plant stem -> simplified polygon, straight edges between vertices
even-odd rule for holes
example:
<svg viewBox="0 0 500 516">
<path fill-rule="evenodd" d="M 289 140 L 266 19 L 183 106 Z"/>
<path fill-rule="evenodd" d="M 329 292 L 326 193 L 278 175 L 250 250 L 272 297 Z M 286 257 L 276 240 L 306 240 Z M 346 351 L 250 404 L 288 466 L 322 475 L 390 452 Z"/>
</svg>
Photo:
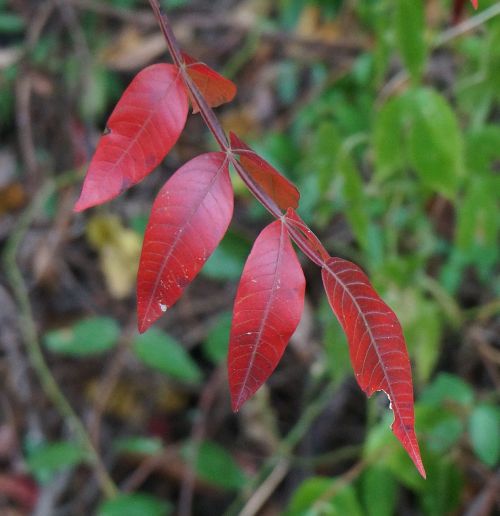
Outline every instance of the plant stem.
<svg viewBox="0 0 500 516">
<path fill-rule="evenodd" d="M 284 460 L 289 459 L 294 448 L 309 429 L 314 420 L 319 416 L 327 404 L 332 398 L 335 387 L 329 383 L 321 392 L 319 396 L 315 396 L 308 404 L 306 409 L 302 413 L 299 419 L 280 444 L 276 453 L 265 462 L 247 487 L 245 492 L 250 493 L 255 492 L 262 484 L 266 482 L 267 477 L 272 473 L 276 466 Z M 240 492 L 238 496 L 225 513 L 225 516 L 235 516 L 240 513 L 241 509 L 245 502 L 244 497 L 244 493 Z M 321 382 L 316 378 L 315 387 Z"/>
<path fill-rule="evenodd" d="M 301 225 L 305 226 L 300 230 L 286 221 L 282 212 L 273 199 L 266 194 L 246 171 L 231 151 L 227 137 L 218 119 L 200 91 L 187 72 L 182 57 L 182 53 L 170 25 L 168 17 L 162 10 L 157 0 L 149 0 L 165 39 L 169 51 L 174 62 L 178 67 L 188 90 L 195 102 L 204 121 L 220 147 L 227 155 L 230 162 L 249 190 L 271 215 L 285 223 L 290 236 L 302 252 L 314 263 L 320 267 L 326 266 L 325 259 L 318 250 L 314 249 L 303 233 L 305 232 L 318 239 L 302 220 Z"/>
<path fill-rule="evenodd" d="M 67 421 L 81 443 L 87 451 L 90 461 L 93 466 L 102 490 L 107 497 L 115 497 L 117 489 L 109 475 L 92 443 L 82 422 L 60 389 L 47 364 L 43 355 L 38 336 L 33 312 L 31 306 L 27 287 L 17 262 L 17 252 L 30 225 L 49 196 L 57 189 L 58 185 L 55 181 L 51 180 L 44 185 L 28 208 L 24 211 L 6 244 L 3 259 L 7 278 L 10 284 L 20 311 L 19 317 L 20 323 L 20 330 L 27 350 L 29 361 L 36 373 L 42 386 L 44 392 L 54 405 L 63 419 Z M 69 179 L 70 175 L 61 177 L 62 184 Z M 76 175 L 71 172 L 71 179 Z"/>
</svg>

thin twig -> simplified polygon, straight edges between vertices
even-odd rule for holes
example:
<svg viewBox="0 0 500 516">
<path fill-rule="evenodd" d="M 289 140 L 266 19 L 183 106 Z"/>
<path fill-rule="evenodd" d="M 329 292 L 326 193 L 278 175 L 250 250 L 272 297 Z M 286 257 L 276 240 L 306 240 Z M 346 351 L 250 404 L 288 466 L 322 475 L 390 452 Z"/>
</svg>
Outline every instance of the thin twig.
<svg viewBox="0 0 500 516">
<path fill-rule="evenodd" d="M 442 46 L 454 39 L 483 25 L 487 21 L 499 15 L 500 15 L 500 3 L 496 3 L 489 8 L 451 28 L 444 31 L 437 36 L 434 41 L 432 46 L 435 48 Z"/>
<path fill-rule="evenodd" d="M 432 42 L 430 47 L 433 51 L 445 45 L 458 37 L 479 27 L 487 21 L 499 15 L 500 15 L 500 3 L 498 3 L 457 25 L 438 34 Z M 377 104 L 381 104 L 409 80 L 409 75 L 406 69 L 403 69 L 390 79 L 382 89 L 377 100 Z"/>
<path fill-rule="evenodd" d="M 255 491 L 242 510 L 239 516 L 255 516 L 261 509 L 265 503 L 273 493 L 288 473 L 290 468 L 290 461 L 287 459 L 281 459 L 267 478 Z"/>
<path fill-rule="evenodd" d="M 241 507 L 245 505 L 245 494 L 256 492 L 259 488 L 273 472 L 279 462 L 285 458 L 289 458 L 291 452 L 309 429 L 311 425 L 323 410 L 333 396 L 334 386 L 330 384 L 322 388 L 321 392 L 318 396 L 312 397 L 312 400 L 304 411 L 295 425 L 283 439 L 275 455 L 269 458 L 262 466 L 259 471 L 248 485 L 244 493 L 240 492 L 237 497 L 225 513 L 225 516 L 234 516 L 240 514 Z M 317 385 L 321 382 L 316 379 Z"/>
<path fill-rule="evenodd" d="M 125 364 L 128 351 L 128 347 L 126 343 L 130 338 L 130 332 L 126 331 L 124 336 L 120 340 L 117 350 L 113 355 L 110 363 L 103 375 L 99 383 L 97 391 L 99 394 L 96 400 L 94 409 L 88 421 L 89 434 L 95 447 L 99 447 L 102 418 L 111 397 L 122 372 Z"/>
<path fill-rule="evenodd" d="M 184 476 L 180 492 L 178 506 L 178 516 L 188 516 L 192 514 L 192 502 L 196 478 L 195 466 L 197 461 L 199 447 L 205 435 L 205 427 L 208 414 L 213 403 L 222 381 L 225 376 L 225 369 L 219 366 L 212 374 L 210 380 L 206 383 L 199 400 L 197 412 L 197 419 L 192 428 L 190 439 L 191 448 L 190 451 L 190 462 L 185 470 Z"/>
<path fill-rule="evenodd" d="M 6 245 L 3 257 L 6 275 L 11 287 L 19 309 L 20 327 L 30 363 L 38 377 L 45 393 L 55 406 L 64 420 L 68 422 L 71 428 L 87 451 L 90 461 L 99 480 L 102 489 L 106 496 L 111 497 L 116 496 L 117 490 L 92 443 L 82 422 L 60 389 L 47 364 L 43 355 L 27 288 L 22 274 L 17 262 L 17 253 L 27 231 L 32 222 L 37 215 L 48 198 L 57 189 L 57 182 L 50 180 L 45 183 L 31 204 L 21 216 Z M 63 176 L 62 181 L 67 181 L 68 177 Z M 71 179 L 75 175 L 71 173 Z"/>
</svg>

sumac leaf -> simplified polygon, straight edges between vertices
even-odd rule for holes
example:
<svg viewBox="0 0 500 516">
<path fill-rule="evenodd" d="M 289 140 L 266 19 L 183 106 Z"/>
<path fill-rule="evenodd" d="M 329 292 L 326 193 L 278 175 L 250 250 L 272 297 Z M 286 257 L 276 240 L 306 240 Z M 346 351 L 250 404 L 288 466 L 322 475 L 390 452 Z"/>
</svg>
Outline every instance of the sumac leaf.
<svg viewBox="0 0 500 516">
<path fill-rule="evenodd" d="M 161 162 L 176 142 L 185 125 L 188 107 L 187 93 L 178 69 L 171 64 L 155 64 L 144 69 L 135 77 L 122 96 L 108 120 L 107 131 L 101 138 L 88 170 L 80 197 L 75 206 L 75 212 L 109 201 L 145 177 Z"/>
<path fill-rule="evenodd" d="M 280 209 L 285 210 L 290 207 L 297 208 L 299 203 L 300 193 L 296 187 L 273 167 L 251 149 L 232 132 L 230 134 L 230 140 L 232 151 L 238 155 L 240 163 L 244 169 L 252 179 L 277 205 Z"/>
<path fill-rule="evenodd" d="M 298 230 L 306 239 L 309 245 L 316 255 L 320 258 L 326 261 L 330 258 L 328 253 L 318 238 L 305 223 L 301 218 L 294 210 L 290 208 L 286 211 L 285 219 L 286 223 L 291 226 Z"/>
<path fill-rule="evenodd" d="M 276 367 L 288 343 L 300 320 L 304 302 L 305 278 L 301 267 L 291 243 L 285 225 L 278 219 L 264 229 L 255 242 L 244 268 L 235 301 L 230 337 L 228 360 L 228 373 L 233 410 L 237 411 L 247 399 L 251 397 L 267 379 Z"/>
<path fill-rule="evenodd" d="M 233 208 L 233 195 L 226 156 L 221 151 L 202 155 L 193 159 L 180 168 L 165 184 L 155 200 L 145 234 L 138 273 L 137 296 L 139 331 L 143 332 L 170 307 L 178 300 L 186 286 L 192 281 L 221 240 L 231 220 Z"/>
<path fill-rule="evenodd" d="M 395 314 L 375 292 L 364 272 L 355 264 L 340 258 L 330 258 L 325 264 L 322 271 L 323 282 L 329 302 L 347 336 L 351 360 L 357 381 L 365 393 L 370 396 L 377 391 L 384 391 L 389 398 L 394 415 L 394 421 L 391 428 L 413 461 L 420 474 L 425 478 L 425 473 L 414 428 L 413 390 L 410 363 L 401 327 Z"/>
<path fill-rule="evenodd" d="M 186 70 L 189 75 L 203 96 L 210 107 L 217 107 L 225 103 L 232 101 L 236 94 L 237 89 L 235 84 L 218 73 L 202 62 L 198 62 L 186 53 L 181 53 L 186 65 Z M 191 98 L 194 114 L 200 111 L 195 101 Z"/>
</svg>

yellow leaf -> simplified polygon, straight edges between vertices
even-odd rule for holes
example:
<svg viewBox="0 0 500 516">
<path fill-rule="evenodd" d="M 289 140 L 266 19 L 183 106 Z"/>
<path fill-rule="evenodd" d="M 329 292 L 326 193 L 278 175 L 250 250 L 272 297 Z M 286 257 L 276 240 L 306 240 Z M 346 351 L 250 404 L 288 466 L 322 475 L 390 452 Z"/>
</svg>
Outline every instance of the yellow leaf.
<svg viewBox="0 0 500 516">
<path fill-rule="evenodd" d="M 112 297 L 116 299 L 122 299 L 131 294 L 135 284 L 141 249 L 141 238 L 136 232 L 123 226 L 119 218 L 111 215 L 98 215 L 91 218 L 87 227 L 87 238 L 91 246 L 98 252 L 100 267 L 105 279 L 107 287 Z"/>
</svg>

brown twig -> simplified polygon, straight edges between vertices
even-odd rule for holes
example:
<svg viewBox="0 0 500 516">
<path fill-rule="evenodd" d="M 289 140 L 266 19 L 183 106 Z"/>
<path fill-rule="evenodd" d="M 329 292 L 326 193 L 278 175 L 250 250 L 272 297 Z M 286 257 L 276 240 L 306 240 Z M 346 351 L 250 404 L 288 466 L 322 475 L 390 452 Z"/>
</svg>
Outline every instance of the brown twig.
<svg viewBox="0 0 500 516">
<path fill-rule="evenodd" d="M 99 394 L 96 399 L 94 409 L 90 416 L 88 421 L 89 435 L 95 447 L 99 448 L 102 418 L 125 365 L 128 352 L 128 347 L 126 343 L 131 339 L 131 331 L 126 331 L 124 336 L 120 340 L 118 347 L 111 360 L 109 365 L 104 372 L 100 380 L 97 390 Z"/>
<path fill-rule="evenodd" d="M 214 402 L 218 391 L 225 377 L 225 365 L 214 370 L 210 378 L 204 387 L 200 397 L 197 409 L 197 418 L 192 428 L 190 439 L 191 448 L 190 451 L 190 462 L 185 472 L 180 492 L 178 506 L 178 516 L 189 516 L 192 512 L 192 502 L 196 478 L 195 466 L 199 447 L 205 435 L 205 430 L 206 422 L 210 409 Z"/>
</svg>

